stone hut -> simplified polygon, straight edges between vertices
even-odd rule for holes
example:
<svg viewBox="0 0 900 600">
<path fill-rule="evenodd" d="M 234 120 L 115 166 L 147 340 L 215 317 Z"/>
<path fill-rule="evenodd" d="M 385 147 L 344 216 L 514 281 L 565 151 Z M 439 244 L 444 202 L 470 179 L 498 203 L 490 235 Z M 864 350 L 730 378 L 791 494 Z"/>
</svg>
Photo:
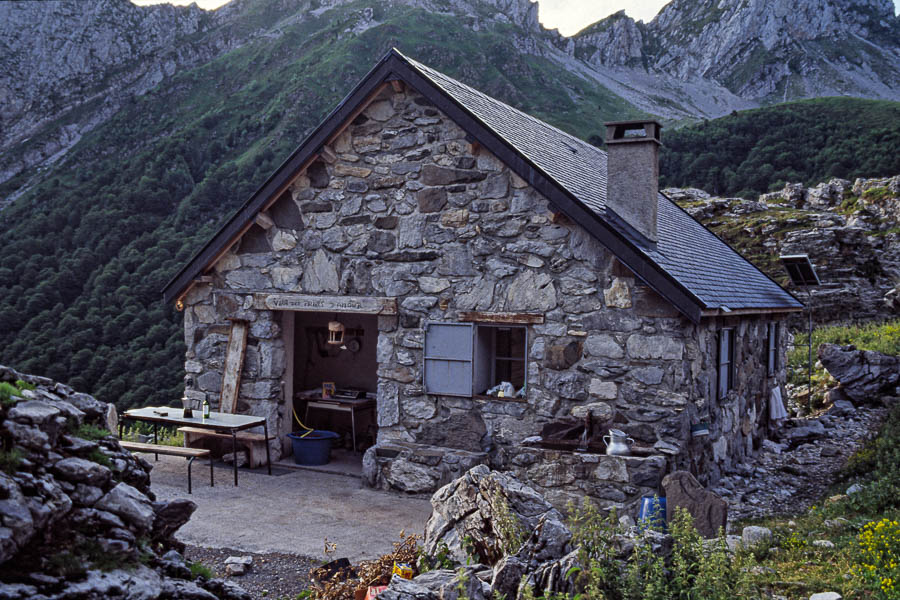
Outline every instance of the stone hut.
<svg viewBox="0 0 900 600">
<path fill-rule="evenodd" d="M 267 416 L 274 457 L 292 452 L 285 436 L 304 418 L 340 431 L 355 416 L 348 446 L 355 446 L 369 486 L 428 493 L 478 463 L 513 472 L 541 490 L 557 505 L 588 495 L 607 507 L 629 508 L 643 495 L 655 493 L 669 469 L 689 469 L 703 482 L 713 482 L 734 463 L 751 457 L 767 434 L 769 395 L 784 383 L 785 318 L 803 305 L 657 190 L 660 125 L 653 121 L 608 124 L 608 153 L 391 50 L 166 287 L 164 297 L 185 312 L 186 395 L 218 405 L 223 386 L 236 386 L 236 411 Z M 634 439 L 631 456 L 606 456 L 601 438 L 612 427 Z M 237 378 L 229 378 L 226 349 L 239 323 L 243 334 Z"/>
</svg>

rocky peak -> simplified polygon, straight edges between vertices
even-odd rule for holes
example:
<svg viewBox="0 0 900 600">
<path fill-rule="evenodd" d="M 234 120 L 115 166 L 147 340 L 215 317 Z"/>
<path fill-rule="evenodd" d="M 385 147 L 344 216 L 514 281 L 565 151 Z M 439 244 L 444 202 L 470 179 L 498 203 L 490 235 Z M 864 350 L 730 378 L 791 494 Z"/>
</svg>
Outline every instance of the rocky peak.
<svg viewBox="0 0 900 600">
<path fill-rule="evenodd" d="M 197 32 L 203 27 L 204 12 L 195 5 L 180 8 L 167 4 L 139 7 L 126 0 L 99 0 L 95 2 L 20 2 L 0 3 L 0 66 L 0 103 L 3 107 L 0 117 L 0 143 L 6 144 L 15 139 L 29 135 L 42 115 L 52 115 L 55 111 L 49 109 L 77 102 L 98 83 L 113 70 L 135 60 L 171 50 L 178 38 Z M 163 71 L 174 69 L 174 59 L 166 56 L 157 67 Z M 151 81 L 159 77 L 152 72 L 145 73 Z"/>
<path fill-rule="evenodd" d="M 590 64 L 623 67 L 641 67 L 655 75 L 669 75 L 683 81 L 712 80 L 742 97 L 760 100 L 847 94 L 897 99 L 900 93 L 900 22 L 894 15 L 892 0 L 673 0 L 648 24 L 639 24 L 621 14 L 614 15 L 576 35 L 577 50 Z"/>
<path fill-rule="evenodd" d="M 639 67 L 643 65 L 643 54 L 644 36 L 640 26 L 622 10 L 585 29 L 576 35 L 581 49 L 579 57 L 593 64 L 600 64 L 608 66 L 622 66 Z"/>
</svg>

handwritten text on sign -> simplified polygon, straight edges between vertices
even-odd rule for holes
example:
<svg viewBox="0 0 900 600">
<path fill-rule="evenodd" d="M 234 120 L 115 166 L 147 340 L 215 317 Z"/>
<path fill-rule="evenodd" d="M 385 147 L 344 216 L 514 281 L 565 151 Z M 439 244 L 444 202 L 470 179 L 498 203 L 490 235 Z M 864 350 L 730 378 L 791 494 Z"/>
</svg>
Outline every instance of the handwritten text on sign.
<svg viewBox="0 0 900 600">
<path fill-rule="evenodd" d="M 397 314 L 397 304 L 395 298 L 362 297 L 356 296 L 321 296 L 290 294 L 257 294 L 257 306 L 264 309 L 312 312 L 336 312 L 390 315 Z"/>
</svg>

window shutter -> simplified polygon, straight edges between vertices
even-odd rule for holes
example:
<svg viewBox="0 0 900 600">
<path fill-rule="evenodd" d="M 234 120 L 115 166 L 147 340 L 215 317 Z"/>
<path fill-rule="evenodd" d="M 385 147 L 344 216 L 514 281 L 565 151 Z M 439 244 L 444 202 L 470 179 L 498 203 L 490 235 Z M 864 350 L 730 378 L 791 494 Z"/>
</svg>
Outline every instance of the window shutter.
<svg viewBox="0 0 900 600">
<path fill-rule="evenodd" d="M 727 332 L 728 354 L 729 358 L 728 369 L 728 390 L 733 389 L 735 384 L 735 355 L 734 330 L 730 328 Z"/>
<path fill-rule="evenodd" d="M 720 400 L 727 395 L 728 390 L 732 389 L 734 376 L 733 371 L 734 353 L 733 348 L 732 333 L 732 329 L 723 329 L 718 331 L 717 366 L 717 395 Z"/>
<path fill-rule="evenodd" d="M 768 350 L 767 369 L 769 375 L 774 375 L 777 368 L 777 344 L 778 326 L 775 322 L 768 325 Z"/>
<path fill-rule="evenodd" d="M 433 394 L 471 397 L 473 385 L 473 324 L 469 323 L 426 323 L 424 358 L 424 380 L 426 393 Z"/>
</svg>

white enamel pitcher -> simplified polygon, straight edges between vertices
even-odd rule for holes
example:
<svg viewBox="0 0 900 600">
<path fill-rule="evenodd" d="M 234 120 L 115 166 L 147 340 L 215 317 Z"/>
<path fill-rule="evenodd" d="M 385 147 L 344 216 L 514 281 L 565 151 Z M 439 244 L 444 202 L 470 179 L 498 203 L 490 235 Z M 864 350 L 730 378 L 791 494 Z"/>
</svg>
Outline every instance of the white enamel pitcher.
<svg viewBox="0 0 900 600">
<path fill-rule="evenodd" d="M 634 442 L 633 438 L 628 437 L 626 433 L 617 429 L 610 429 L 608 435 L 602 438 L 606 445 L 606 455 L 617 455 L 626 456 L 631 454 L 630 447 Z"/>
</svg>

